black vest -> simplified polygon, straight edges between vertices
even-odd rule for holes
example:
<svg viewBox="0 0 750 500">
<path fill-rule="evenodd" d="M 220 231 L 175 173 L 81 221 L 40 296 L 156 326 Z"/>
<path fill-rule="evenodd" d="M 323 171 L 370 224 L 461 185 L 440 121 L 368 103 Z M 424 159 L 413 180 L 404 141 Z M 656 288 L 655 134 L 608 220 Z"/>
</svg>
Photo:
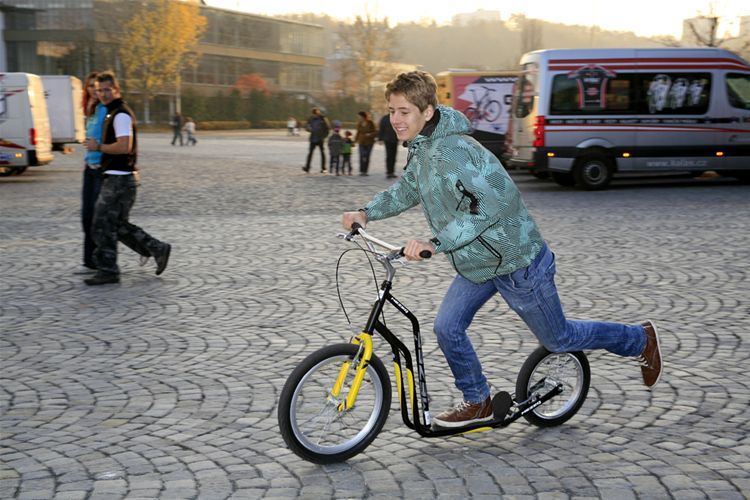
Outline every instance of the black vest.
<svg viewBox="0 0 750 500">
<path fill-rule="evenodd" d="M 132 125 L 132 147 L 129 153 L 125 154 L 114 154 L 102 153 L 101 163 L 103 170 L 137 171 L 136 163 L 137 159 L 137 140 L 135 114 L 121 98 L 117 98 L 107 105 L 107 113 L 103 125 L 103 129 L 102 144 L 112 144 L 118 141 L 115 135 L 114 119 L 117 114 L 122 113 L 126 113 L 131 117 Z"/>
</svg>

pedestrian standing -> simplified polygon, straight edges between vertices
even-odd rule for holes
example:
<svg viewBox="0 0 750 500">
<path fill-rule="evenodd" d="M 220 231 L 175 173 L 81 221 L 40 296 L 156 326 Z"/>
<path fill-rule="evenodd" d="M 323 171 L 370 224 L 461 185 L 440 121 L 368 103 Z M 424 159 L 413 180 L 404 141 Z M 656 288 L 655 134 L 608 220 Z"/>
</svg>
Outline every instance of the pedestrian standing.
<svg viewBox="0 0 750 500">
<path fill-rule="evenodd" d="M 172 127 L 173 131 L 173 137 L 171 143 L 174 147 L 177 140 L 179 137 L 180 146 L 183 146 L 183 139 L 182 130 L 184 125 L 182 116 L 180 112 L 176 112 L 173 116 L 171 122 Z"/>
<path fill-rule="evenodd" d="M 86 151 L 84 159 L 81 218 L 84 235 L 83 267 L 75 274 L 86 274 L 96 272 L 96 267 L 93 258 L 95 248 L 92 229 L 95 204 L 100 192 L 102 180 L 100 168 L 102 153 L 97 151 Z M 99 141 L 102 134 L 102 127 L 106 113 L 106 108 L 99 100 L 96 94 L 96 72 L 91 72 L 86 77 L 84 81 L 83 101 L 82 105 L 85 118 L 86 137 Z"/>
<path fill-rule="evenodd" d="M 378 128 L 378 140 L 385 145 L 386 157 L 386 177 L 390 179 L 398 177 L 395 173 L 395 165 L 397 157 L 397 150 L 399 142 L 396 134 L 390 121 L 390 115 L 386 114 L 380 120 Z"/>
<path fill-rule="evenodd" d="M 97 94 L 107 112 L 102 128 L 101 142 L 91 137 L 86 140 L 86 150 L 101 152 L 102 186 L 96 203 L 93 224 L 93 236 L 95 245 L 94 260 L 97 270 L 96 275 L 84 281 L 88 285 L 100 285 L 120 282 L 120 271 L 117 265 L 117 242 L 121 242 L 144 257 L 153 256 L 157 266 L 156 274 L 160 275 L 166 269 L 172 246 L 154 238 L 139 227 L 129 222 L 129 213 L 135 201 L 138 182 L 137 155 L 137 134 L 134 114 L 128 105 L 123 101 L 117 79 L 111 71 L 97 74 L 96 85 Z"/>
<path fill-rule="evenodd" d="M 368 175 L 369 162 L 372 149 L 377 136 L 377 128 L 366 111 L 360 111 L 358 114 L 358 119 L 355 138 L 355 141 L 359 148 L 359 166 L 360 170 L 359 175 L 366 176 Z"/>
<path fill-rule="evenodd" d="M 290 115 L 287 121 L 287 135 L 290 136 L 294 136 L 295 134 L 295 129 L 297 126 L 297 119 Z"/>
<path fill-rule="evenodd" d="M 334 129 L 333 133 L 328 140 L 328 145 L 330 157 L 330 164 L 329 173 L 337 176 L 340 175 L 339 170 L 339 165 L 341 160 L 341 156 L 344 144 L 344 140 L 340 134 L 340 129 L 337 125 Z M 343 165 L 341 168 L 343 174 Z"/>
<path fill-rule="evenodd" d="M 329 133 L 330 127 L 327 119 L 322 113 L 318 107 L 312 109 L 312 113 L 307 122 L 306 129 L 310 134 L 309 140 L 310 144 L 305 166 L 303 168 L 304 172 L 309 172 L 311 159 L 315 148 L 319 148 L 321 156 L 321 173 L 326 173 L 326 162 L 324 146 L 324 142 Z"/>
</svg>

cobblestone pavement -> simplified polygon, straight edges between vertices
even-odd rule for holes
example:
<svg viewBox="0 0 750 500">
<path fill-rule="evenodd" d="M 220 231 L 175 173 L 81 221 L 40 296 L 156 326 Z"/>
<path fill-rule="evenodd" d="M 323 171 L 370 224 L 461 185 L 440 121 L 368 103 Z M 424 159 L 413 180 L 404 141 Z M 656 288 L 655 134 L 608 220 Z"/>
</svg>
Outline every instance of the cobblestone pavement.
<svg viewBox="0 0 750 500">
<path fill-rule="evenodd" d="M 155 277 L 153 262 L 141 268 L 135 255 L 121 246 L 122 283 L 88 289 L 72 271 L 80 263 L 81 237 L 78 219 L 81 151 L 57 156 L 53 164 L 0 180 L 0 363 L 0 497 L 80 499 L 157 498 L 460 498 L 471 496 L 518 498 L 744 498 L 750 495 L 750 309 L 750 188 L 721 178 L 618 182 L 607 192 L 591 193 L 568 190 L 514 172 L 528 204 L 557 255 L 559 289 L 569 316 L 634 322 L 650 317 L 661 327 L 667 371 L 655 393 L 643 389 L 635 362 L 604 353 L 591 352 L 592 388 L 580 414 L 561 427 L 540 430 L 522 421 L 500 430 L 446 439 L 421 439 L 404 427 L 394 407 L 382 433 L 365 452 L 340 465 L 318 466 L 300 460 L 285 447 L 277 429 L 276 402 L 286 377 L 303 356 L 324 345 L 345 340 L 351 332 L 337 304 L 335 264 L 346 244 L 335 238 L 341 209 L 357 208 L 387 184 L 383 174 L 383 147 L 376 146 L 371 176 L 338 178 L 300 171 L 307 143 L 276 132 L 200 134 L 197 147 L 170 147 L 168 135 L 146 134 L 141 139 L 143 184 L 131 219 L 174 247 L 165 274 Z M 394 293 L 423 319 L 429 385 L 436 411 L 458 399 L 429 326 L 453 273 L 443 257 L 401 269 Z M 491 301 L 479 314 L 471 332 L 489 378 L 496 388 L 513 388 L 518 368 L 535 346 L 534 338 L 502 301 Z M 362 254 L 350 252 L 342 260 L 342 287 L 349 314 L 358 321 L 376 291 Z M 393 242 L 428 233 L 419 210 L 371 225 L 372 231 Z M 393 314 L 388 325 L 400 327 Z"/>
</svg>

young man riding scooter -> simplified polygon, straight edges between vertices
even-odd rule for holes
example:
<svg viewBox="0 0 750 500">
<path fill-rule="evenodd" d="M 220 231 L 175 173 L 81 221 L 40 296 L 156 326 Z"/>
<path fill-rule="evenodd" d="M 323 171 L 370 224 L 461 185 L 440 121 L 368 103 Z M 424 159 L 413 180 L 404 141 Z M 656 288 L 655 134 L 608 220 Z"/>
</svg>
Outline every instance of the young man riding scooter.
<svg viewBox="0 0 750 500">
<path fill-rule="evenodd" d="M 523 320 L 544 347 L 553 352 L 603 349 L 621 356 L 638 357 L 645 386 L 652 390 L 663 372 L 657 327 L 650 321 L 631 325 L 606 322 L 569 320 L 565 317 L 554 282 L 555 258 L 525 206 L 518 189 L 497 158 L 470 136 L 470 123 L 464 115 L 449 107 L 437 104 L 437 85 L 431 74 L 421 71 L 401 73 L 387 85 L 385 95 L 392 125 L 399 140 L 408 143 L 408 159 L 405 174 L 388 189 L 378 194 L 361 210 L 343 213 L 342 224 L 348 231 L 355 221 L 365 227 L 367 222 L 389 218 L 421 203 L 433 236 L 429 241 L 411 239 L 405 245 L 405 256 L 410 260 L 421 260 L 420 252 L 426 250 L 447 255 L 457 273 L 442 302 L 434 324 L 439 345 L 452 371 L 456 385 L 463 395 L 463 401 L 433 418 L 434 425 L 452 428 L 493 419 L 490 389 L 467 331 L 478 309 L 497 292 Z"/>
</svg>

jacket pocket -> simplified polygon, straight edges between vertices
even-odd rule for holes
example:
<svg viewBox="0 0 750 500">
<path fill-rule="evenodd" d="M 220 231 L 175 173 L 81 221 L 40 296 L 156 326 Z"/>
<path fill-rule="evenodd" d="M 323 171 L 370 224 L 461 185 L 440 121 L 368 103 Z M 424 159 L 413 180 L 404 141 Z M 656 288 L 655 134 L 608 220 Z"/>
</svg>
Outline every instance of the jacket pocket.
<svg viewBox="0 0 750 500">
<path fill-rule="evenodd" d="M 495 274 L 502 264 L 503 258 L 501 253 L 491 245 L 480 235 L 477 239 L 481 245 L 482 245 L 489 251 L 491 255 L 497 258 L 498 262 L 495 268 Z"/>
<path fill-rule="evenodd" d="M 455 184 L 456 188 L 461 195 L 458 205 L 456 206 L 456 210 L 458 210 L 465 199 L 469 198 L 469 212 L 474 215 L 476 215 L 479 213 L 478 204 L 478 200 L 476 196 L 467 189 L 466 189 L 460 179 Z"/>
</svg>

